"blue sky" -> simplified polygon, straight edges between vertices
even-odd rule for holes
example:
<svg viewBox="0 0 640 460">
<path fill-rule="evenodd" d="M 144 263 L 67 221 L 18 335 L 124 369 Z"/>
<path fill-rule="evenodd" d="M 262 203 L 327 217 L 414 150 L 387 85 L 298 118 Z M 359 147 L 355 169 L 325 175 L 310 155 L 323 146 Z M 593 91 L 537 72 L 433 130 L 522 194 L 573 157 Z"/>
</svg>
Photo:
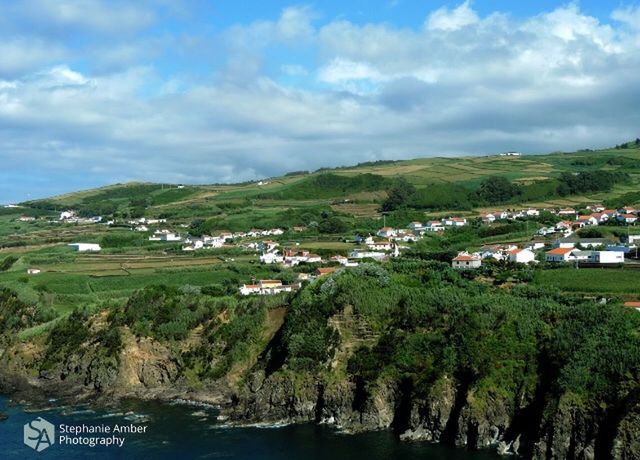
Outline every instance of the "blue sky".
<svg viewBox="0 0 640 460">
<path fill-rule="evenodd" d="M 266 177 L 290 171 L 356 163 L 362 161 L 442 155 L 486 154 L 515 149 L 530 153 L 611 145 L 639 136 L 640 9 L 634 1 L 454 1 L 416 0 L 291 2 L 281 1 L 237 2 L 149 0 L 24 0 L 0 3 L 0 203 L 12 202 L 106 184 L 135 180 L 192 183 L 241 181 Z"/>
</svg>

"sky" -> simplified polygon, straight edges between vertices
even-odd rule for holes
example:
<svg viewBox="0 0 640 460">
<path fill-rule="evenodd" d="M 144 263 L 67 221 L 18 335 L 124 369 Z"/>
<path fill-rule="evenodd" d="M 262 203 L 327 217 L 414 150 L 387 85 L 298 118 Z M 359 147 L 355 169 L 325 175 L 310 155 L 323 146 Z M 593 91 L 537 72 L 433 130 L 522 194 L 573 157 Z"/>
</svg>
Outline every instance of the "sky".
<svg viewBox="0 0 640 460">
<path fill-rule="evenodd" d="M 362 0 L 297 3 L 275 0 L 244 1 L 166 0 L 0 0 L 0 204 L 115 183 L 145 181 L 196 184 L 254 180 L 295 171 L 386 159 L 486 154 L 512 150 L 534 153 L 609 146 L 640 137 L 640 3 L 634 1 L 470 0 Z"/>
</svg>

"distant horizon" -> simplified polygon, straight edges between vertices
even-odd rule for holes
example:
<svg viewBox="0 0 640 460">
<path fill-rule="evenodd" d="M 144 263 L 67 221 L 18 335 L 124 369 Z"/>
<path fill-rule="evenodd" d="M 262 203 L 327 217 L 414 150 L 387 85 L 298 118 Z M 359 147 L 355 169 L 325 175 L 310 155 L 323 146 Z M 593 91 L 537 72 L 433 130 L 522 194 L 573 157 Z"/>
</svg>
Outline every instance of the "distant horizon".
<svg viewBox="0 0 640 460">
<path fill-rule="evenodd" d="M 321 166 L 313 170 L 285 171 L 279 174 L 271 176 L 236 182 L 201 182 L 197 183 L 179 182 L 160 182 L 137 179 L 132 179 L 125 182 L 119 181 L 93 185 L 83 188 L 68 189 L 56 194 L 36 197 L 30 197 L 27 199 L 5 202 L 0 201 L 0 206 L 17 205 L 28 201 L 39 200 L 75 193 L 120 185 L 125 185 L 138 183 L 177 186 L 181 185 L 198 187 L 199 186 L 212 186 L 221 185 L 226 186 L 244 183 L 255 183 L 261 181 L 282 177 L 291 173 L 306 171 L 310 174 L 318 173 L 324 170 L 329 171 L 339 169 L 345 169 L 354 168 L 369 161 L 362 162 L 329 166 Z M 599 147 L 585 147 L 571 151 L 565 151 L 557 150 L 537 153 L 525 152 L 516 149 L 506 150 L 502 152 L 488 153 L 453 155 L 445 155 L 423 156 L 384 160 L 368 160 L 373 162 L 378 161 L 403 161 L 424 160 L 440 158 L 488 157 L 493 156 L 498 156 L 505 153 L 519 153 L 523 156 L 541 156 L 550 155 L 556 153 L 575 153 L 589 150 L 596 151 L 616 147 L 614 146 L 601 146 Z"/>
<path fill-rule="evenodd" d="M 132 181 L 196 184 L 241 182 L 277 176 L 286 172 L 368 161 L 474 155 L 478 152 L 503 152 L 514 149 L 526 153 L 577 150 L 586 146 L 612 145 L 638 136 L 640 88 L 640 1 L 609 5 L 593 0 L 580 1 L 396 0 L 302 3 L 280 0 L 220 5 L 195 0 L 173 3 L 144 0 L 133 3 L 122 0 L 25 0 L 0 4 L 0 174 L 0 202 L 9 203 Z"/>
</svg>

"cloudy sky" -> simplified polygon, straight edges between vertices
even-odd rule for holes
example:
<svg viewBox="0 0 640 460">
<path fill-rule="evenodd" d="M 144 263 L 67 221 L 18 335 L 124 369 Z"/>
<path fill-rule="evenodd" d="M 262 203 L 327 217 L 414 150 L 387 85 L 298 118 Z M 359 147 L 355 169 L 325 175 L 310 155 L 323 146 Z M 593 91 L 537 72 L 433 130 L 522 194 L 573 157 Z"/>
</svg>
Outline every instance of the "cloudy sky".
<svg viewBox="0 0 640 460">
<path fill-rule="evenodd" d="M 640 3 L 588 1 L 566 3 L 548 0 L 523 1 L 338 0 L 301 3 L 266 0 L 239 2 L 196 0 L 25 0 L 0 2 L 0 204 L 106 184 L 136 180 L 190 183 L 209 183 L 255 179 L 292 171 L 381 159 L 489 153 L 515 149 L 529 153 L 611 145 L 640 136 Z"/>
</svg>

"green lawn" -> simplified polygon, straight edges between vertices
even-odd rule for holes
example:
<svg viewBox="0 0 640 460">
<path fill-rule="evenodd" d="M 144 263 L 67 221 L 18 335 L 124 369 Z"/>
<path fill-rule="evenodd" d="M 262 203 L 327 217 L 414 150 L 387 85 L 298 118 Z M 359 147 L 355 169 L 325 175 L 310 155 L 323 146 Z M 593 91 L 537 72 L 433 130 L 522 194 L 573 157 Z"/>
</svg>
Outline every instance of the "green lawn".
<svg viewBox="0 0 640 460">
<path fill-rule="evenodd" d="M 542 286 L 550 286 L 558 288 L 564 291 L 600 294 L 617 294 L 640 295 L 640 270 L 626 269 L 620 269 L 584 268 L 580 269 L 570 268 L 561 268 L 550 270 L 538 271 L 535 276 L 535 283 Z"/>
</svg>

